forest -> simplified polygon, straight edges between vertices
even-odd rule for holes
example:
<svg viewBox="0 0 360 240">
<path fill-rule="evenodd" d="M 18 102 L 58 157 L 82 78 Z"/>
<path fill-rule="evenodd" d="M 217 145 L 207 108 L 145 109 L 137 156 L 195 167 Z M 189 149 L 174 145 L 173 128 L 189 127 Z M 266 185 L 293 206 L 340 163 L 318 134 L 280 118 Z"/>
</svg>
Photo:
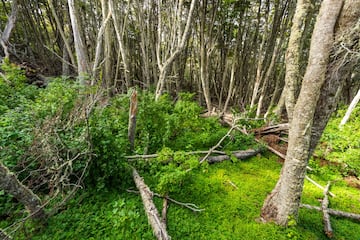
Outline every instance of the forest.
<svg viewBox="0 0 360 240">
<path fill-rule="evenodd" d="M 0 239 L 157 239 L 161 240 L 178 239 L 326 239 L 351 240 L 360 239 L 360 103 L 360 0 L 94 0 L 1 0 L 0 15 Z"/>
</svg>

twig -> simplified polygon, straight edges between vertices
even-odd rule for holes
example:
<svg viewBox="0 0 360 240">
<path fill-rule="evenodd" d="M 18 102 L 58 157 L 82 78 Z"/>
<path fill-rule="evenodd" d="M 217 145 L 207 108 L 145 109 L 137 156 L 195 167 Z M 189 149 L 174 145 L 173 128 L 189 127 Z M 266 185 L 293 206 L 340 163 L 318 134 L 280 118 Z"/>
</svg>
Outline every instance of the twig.
<svg viewBox="0 0 360 240">
<path fill-rule="evenodd" d="M 220 139 L 220 141 L 214 146 L 213 146 L 203 158 L 200 162 L 200 164 L 204 162 L 207 158 L 207 156 L 208 158 L 215 149 L 216 151 L 216 147 L 217 149 L 221 144 L 230 134 L 235 128 L 235 126 L 234 124 L 222 139 Z"/>
<path fill-rule="evenodd" d="M 330 217 L 328 210 L 329 201 L 328 196 L 328 194 L 330 186 L 330 181 L 329 181 L 324 190 L 324 198 L 322 202 L 321 209 L 322 207 L 324 226 L 324 231 L 326 235 L 330 238 L 332 238 L 333 234 L 333 231 L 331 226 Z"/>
<path fill-rule="evenodd" d="M 228 180 L 227 183 L 228 181 L 230 185 L 234 187 L 234 188 L 238 190 L 238 188 L 232 181 Z"/>
<path fill-rule="evenodd" d="M 324 187 L 319 184 L 309 177 L 307 176 L 305 176 L 305 180 L 306 179 L 313 184 L 324 191 L 325 189 Z M 329 194 L 331 197 L 335 197 L 336 195 L 331 192 L 329 192 Z"/>
<path fill-rule="evenodd" d="M 165 196 L 165 197 L 157 193 L 153 192 L 152 191 L 152 195 L 161 198 L 165 198 L 169 201 L 178 205 L 189 209 L 195 212 L 200 212 L 205 210 L 206 209 L 201 209 L 196 205 L 192 203 L 184 203 L 171 198 L 169 196 Z M 130 189 L 127 189 L 127 192 L 139 194 L 139 191 L 135 191 Z"/>
</svg>

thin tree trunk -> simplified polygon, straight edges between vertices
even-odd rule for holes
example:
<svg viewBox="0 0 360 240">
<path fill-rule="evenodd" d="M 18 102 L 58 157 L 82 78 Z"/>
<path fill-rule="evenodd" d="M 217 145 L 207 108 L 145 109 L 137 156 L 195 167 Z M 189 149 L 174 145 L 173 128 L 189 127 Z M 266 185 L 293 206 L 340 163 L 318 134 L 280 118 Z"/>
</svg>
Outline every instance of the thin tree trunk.
<svg viewBox="0 0 360 240">
<path fill-rule="evenodd" d="M 75 3 L 74 0 L 68 0 L 69 11 L 71 22 L 73 33 L 75 50 L 77 59 L 78 71 L 79 82 L 82 86 L 86 84 L 86 78 L 89 74 L 89 64 L 85 49 L 85 44 L 84 40 L 81 36 L 80 30 L 79 28 L 78 15 L 75 7 Z"/>
<path fill-rule="evenodd" d="M 360 99 L 360 89 L 359 89 L 356 95 L 352 101 L 346 113 L 341 121 L 339 126 L 340 128 L 344 126 L 350 117 L 352 111 L 353 111 Z"/>
<path fill-rule="evenodd" d="M 285 93 L 285 104 L 287 111 L 289 122 L 291 121 L 295 104 L 296 104 L 298 90 L 300 86 L 300 57 L 301 51 L 300 47 L 301 45 L 302 35 L 305 19 L 310 9 L 311 5 L 311 0 L 298 0 L 297 3 L 296 9 L 291 29 L 288 46 L 285 58 L 286 69 L 285 76 L 285 85 L 284 89 Z"/>
<path fill-rule="evenodd" d="M 12 31 L 15 26 L 16 21 L 18 12 L 18 2 L 17 0 L 13 0 L 11 6 L 11 13 L 9 17 L 6 25 L 4 29 L 4 30 L 0 36 L 0 43 L 3 48 L 5 55 L 5 57 L 9 58 L 10 56 L 9 50 L 8 49 L 9 39 Z"/>
<path fill-rule="evenodd" d="M 74 56 L 73 56 L 71 48 L 67 38 L 63 30 L 63 25 L 60 21 L 56 12 L 56 10 L 53 4 L 53 0 L 48 0 L 49 7 L 57 25 L 57 29 L 58 29 L 63 41 L 67 56 L 69 57 L 72 65 L 75 65 L 76 63 Z"/>
<path fill-rule="evenodd" d="M 166 61 L 162 63 L 160 54 L 161 54 L 160 46 L 162 37 L 161 36 L 161 15 L 160 17 L 161 12 L 157 13 L 159 14 L 159 21 L 158 36 L 157 55 L 157 59 L 159 70 L 160 70 L 159 79 L 157 83 L 155 95 L 155 100 L 157 101 L 160 97 L 161 96 L 164 89 L 166 78 L 170 67 L 173 62 L 180 54 L 185 48 L 186 44 L 187 39 L 188 41 L 190 31 L 190 27 L 193 16 L 193 14 L 197 0 L 192 0 L 191 2 L 186 24 L 181 36 L 176 36 L 180 38 L 177 46 L 175 50 L 171 53 L 170 57 L 165 60 Z"/>
<path fill-rule="evenodd" d="M 334 0 L 323 0 L 320 10 L 314 29 L 311 41 L 309 61 L 298 100 L 295 106 L 293 114 L 293 119 L 290 126 L 288 148 L 285 162 L 282 169 L 280 177 L 274 189 L 265 201 L 261 215 L 264 221 L 274 221 L 280 225 L 287 225 L 290 220 L 297 218 L 306 170 L 308 162 L 311 138 L 311 130 L 316 107 L 320 94 L 321 87 L 325 81 L 325 75 L 330 54 L 330 51 L 333 45 L 334 29 L 344 1 Z"/>
</svg>

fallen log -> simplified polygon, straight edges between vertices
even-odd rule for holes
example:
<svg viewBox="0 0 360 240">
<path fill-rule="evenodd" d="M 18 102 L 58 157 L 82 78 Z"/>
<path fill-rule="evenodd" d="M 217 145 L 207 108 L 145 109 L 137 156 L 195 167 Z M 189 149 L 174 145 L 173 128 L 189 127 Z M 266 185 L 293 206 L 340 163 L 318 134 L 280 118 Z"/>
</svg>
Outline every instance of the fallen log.
<svg viewBox="0 0 360 240">
<path fill-rule="evenodd" d="M 283 133 L 288 133 L 289 127 L 289 123 L 283 123 L 281 124 L 273 125 L 265 127 L 254 129 L 250 131 L 256 134 L 264 135 L 272 133 L 280 133 L 285 132 Z"/>
<path fill-rule="evenodd" d="M 239 151 L 235 151 L 231 153 L 232 155 L 233 156 L 241 160 L 246 159 L 250 157 L 255 156 L 259 153 L 261 153 L 261 149 L 248 149 L 250 150 Z M 207 162 L 211 164 L 211 163 L 215 163 L 220 162 L 231 159 L 231 156 L 227 155 L 219 155 L 217 156 L 208 156 L 207 158 Z"/>
<path fill-rule="evenodd" d="M 331 226 L 330 217 L 328 210 L 329 201 L 328 196 L 328 194 L 330 186 L 330 182 L 329 181 L 324 190 L 324 199 L 323 197 L 321 208 L 322 208 L 324 225 L 324 231 L 326 235 L 330 238 L 334 237 L 333 236 L 333 231 Z"/>
<path fill-rule="evenodd" d="M 336 210 L 329 208 L 328 209 L 328 213 L 335 216 L 344 217 L 352 219 L 359 221 L 360 221 L 360 214 L 351 213 L 342 211 Z M 300 204 L 300 207 L 309 209 L 318 211 L 322 211 L 322 208 L 320 207 L 310 205 L 306 204 Z"/>
<path fill-rule="evenodd" d="M 172 238 L 168 235 L 166 228 L 162 222 L 157 209 L 152 200 L 153 196 L 153 194 L 149 188 L 145 183 L 142 178 L 134 168 L 133 170 L 133 178 L 136 185 L 140 193 L 143 202 L 144 208 L 148 218 L 148 220 L 153 230 L 154 235 L 155 235 L 158 240 L 168 240 Z"/>
</svg>

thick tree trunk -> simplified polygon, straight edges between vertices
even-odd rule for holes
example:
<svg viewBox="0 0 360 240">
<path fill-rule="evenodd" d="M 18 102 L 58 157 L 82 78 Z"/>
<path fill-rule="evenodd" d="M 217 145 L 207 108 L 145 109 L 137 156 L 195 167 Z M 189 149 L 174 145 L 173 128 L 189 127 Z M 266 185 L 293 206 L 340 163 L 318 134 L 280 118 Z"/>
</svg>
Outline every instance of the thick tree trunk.
<svg viewBox="0 0 360 240">
<path fill-rule="evenodd" d="M 335 26 L 344 1 L 334 0 L 323 0 L 314 29 L 311 41 L 309 60 L 299 97 L 295 106 L 293 114 L 293 119 L 290 126 L 288 148 L 285 162 L 281 172 L 281 176 L 272 192 L 265 201 L 261 215 L 264 221 L 274 221 L 280 225 L 287 225 L 290 219 L 297 218 L 303 186 L 309 155 L 311 136 L 311 130 L 316 107 L 319 97 L 321 88 L 325 80 L 325 75 L 331 49 L 333 45 L 334 31 Z"/>
<path fill-rule="evenodd" d="M 311 156 L 332 113 L 336 108 L 340 93 L 347 79 L 350 78 L 356 64 L 358 64 L 357 42 L 360 36 L 360 1 L 346 0 L 338 22 L 338 26 L 336 30 L 335 39 L 335 43 L 332 50 L 330 62 L 327 69 L 326 80 L 322 87 L 316 109 L 312 129 L 312 134 L 310 148 L 310 156 Z"/>
<path fill-rule="evenodd" d="M 33 193 L 30 189 L 23 185 L 12 172 L 9 171 L 7 167 L 0 162 L 0 189 L 3 189 L 7 193 L 12 195 L 28 209 L 33 218 L 42 219 L 46 216 L 41 206 L 41 201 L 37 195 Z"/>
</svg>

